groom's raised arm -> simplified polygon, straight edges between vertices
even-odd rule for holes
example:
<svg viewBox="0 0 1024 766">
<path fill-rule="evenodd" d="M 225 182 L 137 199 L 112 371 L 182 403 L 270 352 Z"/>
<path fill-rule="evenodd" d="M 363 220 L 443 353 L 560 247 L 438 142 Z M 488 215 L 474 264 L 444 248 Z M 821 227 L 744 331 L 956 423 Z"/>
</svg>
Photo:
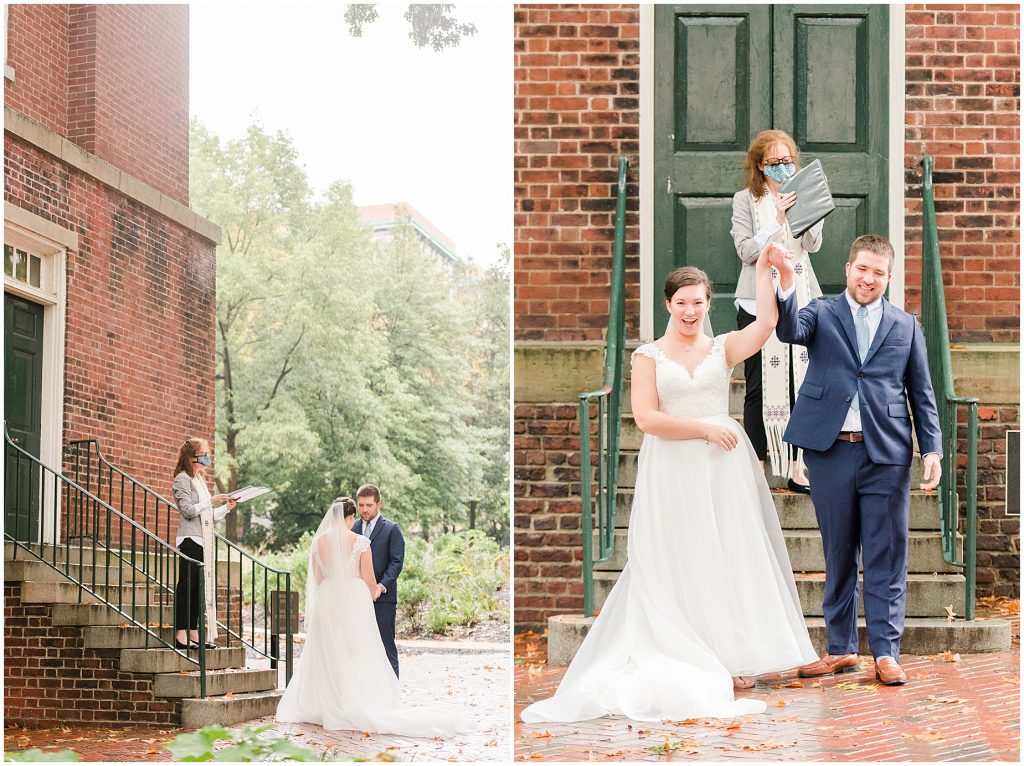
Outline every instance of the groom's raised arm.
<svg viewBox="0 0 1024 766">
<path fill-rule="evenodd" d="M 808 345 L 816 332 L 817 314 L 814 301 L 798 313 L 795 284 L 795 270 L 790 253 L 781 247 L 768 252 L 768 262 L 778 272 L 779 286 L 776 295 L 778 310 L 778 319 L 775 331 L 777 338 L 784 343 Z"/>
<path fill-rule="evenodd" d="M 389 537 L 389 548 L 387 565 L 379 580 L 379 584 L 383 585 L 388 593 L 394 593 L 397 579 L 401 572 L 404 564 L 405 543 L 400 527 L 396 522 L 391 531 Z"/>
</svg>

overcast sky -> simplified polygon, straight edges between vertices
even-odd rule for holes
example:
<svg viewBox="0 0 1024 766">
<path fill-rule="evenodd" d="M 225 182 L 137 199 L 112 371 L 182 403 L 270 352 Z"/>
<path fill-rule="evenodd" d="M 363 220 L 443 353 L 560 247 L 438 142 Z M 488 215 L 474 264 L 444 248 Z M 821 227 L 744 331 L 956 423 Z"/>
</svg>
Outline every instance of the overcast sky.
<svg viewBox="0 0 1024 766">
<path fill-rule="evenodd" d="M 352 182 L 357 205 L 407 201 L 455 241 L 459 256 L 486 264 L 493 260 L 497 242 L 512 243 L 512 6 L 456 3 L 455 15 L 462 21 L 475 23 L 479 31 L 458 47 L 440 53 L 416 47 L 408 37 L 408 23 L 402 18 L 406 4 L 378 4 L 380 16 L 359 38 L 350 38 L 343 17 L 345 4 L 282 4 L 195 4 L 190 7 L 190 112 L 222 139 L 239 138 L 254 118 L 269 131 L 284 130 L 291 136 L 315 192 L 321 192 L 336 179 Z"/>
</svg>

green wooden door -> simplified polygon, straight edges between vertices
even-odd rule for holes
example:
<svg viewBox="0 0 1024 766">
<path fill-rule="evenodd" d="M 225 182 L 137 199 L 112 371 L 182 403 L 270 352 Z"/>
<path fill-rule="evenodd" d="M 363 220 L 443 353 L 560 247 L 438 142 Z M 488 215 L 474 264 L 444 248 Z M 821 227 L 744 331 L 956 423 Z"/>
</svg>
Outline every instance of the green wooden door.
<svg viewBox="0 0 1024 766">
<path fill-rule="evenodd" d="M 12 440 L 35 457 L 40 456 L 43 334 L 43 306 L 5 293 L 5 318 L 4 323 L 5 345 L 5 381 L 4 418 Z M 40 497 L 39 473 L 22 457 L 19 461 L 16 450 L 9 448 L 5 465 L 5 531 L 21 541 L 39 541 Z"/>
<path fill-rule="evenodd" d="M 711 323 L 717 333 L 735 328 L 734 290 L 741 265 L 730 236 L 732 195 L 744 185 L 743 165 L 748 144 L 761 129 L 776 128 L 791 133 L 800 147 L 804 164 L 819 158 L 828 176 L 837 208 L 825 222 L 823 248 L 811 258 L 825 295 L 841 292 L 845 284 L 844 265 L 852 239 L 868 231 L 888 235 L 888 7 L 884 5 L 829 6 L 657 5 L 654 12 L 654 226 L 655 334 L 659 336 L 667 320 L 661 288 L 665 274 L 680 265 L 696 265 L 708 272 L 716 287 Z"/>
</svg>

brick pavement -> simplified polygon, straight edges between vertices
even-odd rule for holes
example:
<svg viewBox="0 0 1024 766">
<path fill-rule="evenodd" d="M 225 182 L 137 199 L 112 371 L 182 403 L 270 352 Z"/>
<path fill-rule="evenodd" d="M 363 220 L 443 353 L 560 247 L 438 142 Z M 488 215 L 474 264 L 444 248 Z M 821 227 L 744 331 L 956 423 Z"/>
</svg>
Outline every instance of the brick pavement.
<svg viewBox="0 0 1024 766">
<path fill-rule="evenodd" d="M 554 693 L 565 669 L 546 667 L 538 644 L 518 656 L 515 677 L 515 760 L 562 760 L 657 761 L 665 758 L 714 761 L 740 759 L 760 761 L 1019 761 L 1019 704 L 1020 656 L 1018 639 L 1009 653 L 953 656 L 903 656 L 910 683 L 903 687 L 886 687 L 876 684 L 869 658 L 862 658 L 862 671 L 821 679 L 799 679 L 792 673 L 759 680 L 754 689 L 736 694 L 766 700 L 768 713 L 731 720 L 705 719 L 642 725 L 617 716 L 570 724 L 522 724 L 517 717 L 526 704 Z"/>
<path fill-rule="evenodd" d="M 403 761 L 509 761 L 511 753 L 509 677 L 510 660 L 509 651 L 494 651 L 499 646 L 490 644 L 488 653 L 444 653 L 445 647 L 429 647 L 430 651 L 416 653 L 412 649 L 402 654 L 403 704 L 425 705 L 435 708 L 450 708 L 478 727 L 476 731 L 444 741 L 344 732 L 328 732 L 314 725 L 284 724 L 278 730 L 289 733 L 295 743 L 326 754 L 335 761 L 384 753 Z M 79 753 L 83 761 L 169 761 L 171 756 L 161 747 L 184 730 L 144 728 L 64 728 L 52 729 L 5 728 L 4 751 L 40 748 L 47 751 L 71 749 Z M 254 725 L 273 722 L 272 717 L 249 722 Z"/>
</svg>

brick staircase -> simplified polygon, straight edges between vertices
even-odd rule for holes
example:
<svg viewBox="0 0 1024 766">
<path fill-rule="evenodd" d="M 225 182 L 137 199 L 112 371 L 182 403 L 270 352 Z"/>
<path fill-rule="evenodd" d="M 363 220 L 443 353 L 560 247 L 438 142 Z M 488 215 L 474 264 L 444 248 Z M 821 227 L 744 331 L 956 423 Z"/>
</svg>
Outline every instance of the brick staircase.
<svg viewBox="0 0 1024 766">
<path fill-rule="evenodd" d="M 273 713 L 282 694 L 278 689 L 278 670 L 247 666 L 246 648 L 238 646 L 207 651 L 207 697 L 200 697 L 200 679 L 196 664 L 158 643 L 144 630 L 128 623 L 125 616 L 105 605 L 48 564 L 5 541 L 5 712 L 8 720 L 19 721 L 19 710 L 26 711 L 25 725 L 47 720 L 104 723 L 152 723 L 193 728 L 216 723 L 228 725 Z M 93 564 L 91 552 L 44 546 L 43 554 L 47 559 L 71 563 L 70 572 L 88 582 L 122 583 L 96 587 L 97 592 L 152 628 L 158 620 L 160 637 L 173 640 L 173 617 L 170 605 L 160 608 L 160 596 L 142 582 L 143 576 L 127 567 L 119 571 L 115 563 L 108 568 L 102 559 Z M 34 694 L 44 698 L 26 706 L 23 701 Z M 221 586 L 227 584 L 226 572 L 221 572 Z"/>
<path fill-rule="evenodd" d="M 911 491 L 909 565 L 906 624 L 901 649 L 905 654 L 924 655 L 948 650 L 961 653 L 1003 651 L 1010 648 L 1011 626 L 1006 620 L 948 620 L 948 606 L 958 615 L 962 612 L 966 583 L 960 569 L 943 561 L 937 494 Z M 823 649 L 826 641 L 821 605 L 824 588 L 824 561 L 822 545 L 810 497 L 779 489 L 786 483 L 766 472 L 782 527 L 809 633 L 815 649 Z M 595 607 L 599 610 L 626 563 L 626 539 L 636 475 L 638 453 L 643 436 L 629 412 L 628 380 L 624 392 L 618 488 L 616 508 L 615 550 L 611 559 L 594 567 Z M 549 618 L 548 659 L 552 665 L 568 665 L 594 620 L 577 615 L 561 615 Z M 742 423 L 744 382 L 733 378 L 730 395 L 730 414 Z M 860 653 L 870 656 L 863 617 L 863 604 L 861 600 L 859 625 Z M 910 478 L 914 488 L 922 481 L 922 463 L 916 457 Z M 963 540 L 958 538 L 956 556 L 962 561 Z"/>
</svg>

